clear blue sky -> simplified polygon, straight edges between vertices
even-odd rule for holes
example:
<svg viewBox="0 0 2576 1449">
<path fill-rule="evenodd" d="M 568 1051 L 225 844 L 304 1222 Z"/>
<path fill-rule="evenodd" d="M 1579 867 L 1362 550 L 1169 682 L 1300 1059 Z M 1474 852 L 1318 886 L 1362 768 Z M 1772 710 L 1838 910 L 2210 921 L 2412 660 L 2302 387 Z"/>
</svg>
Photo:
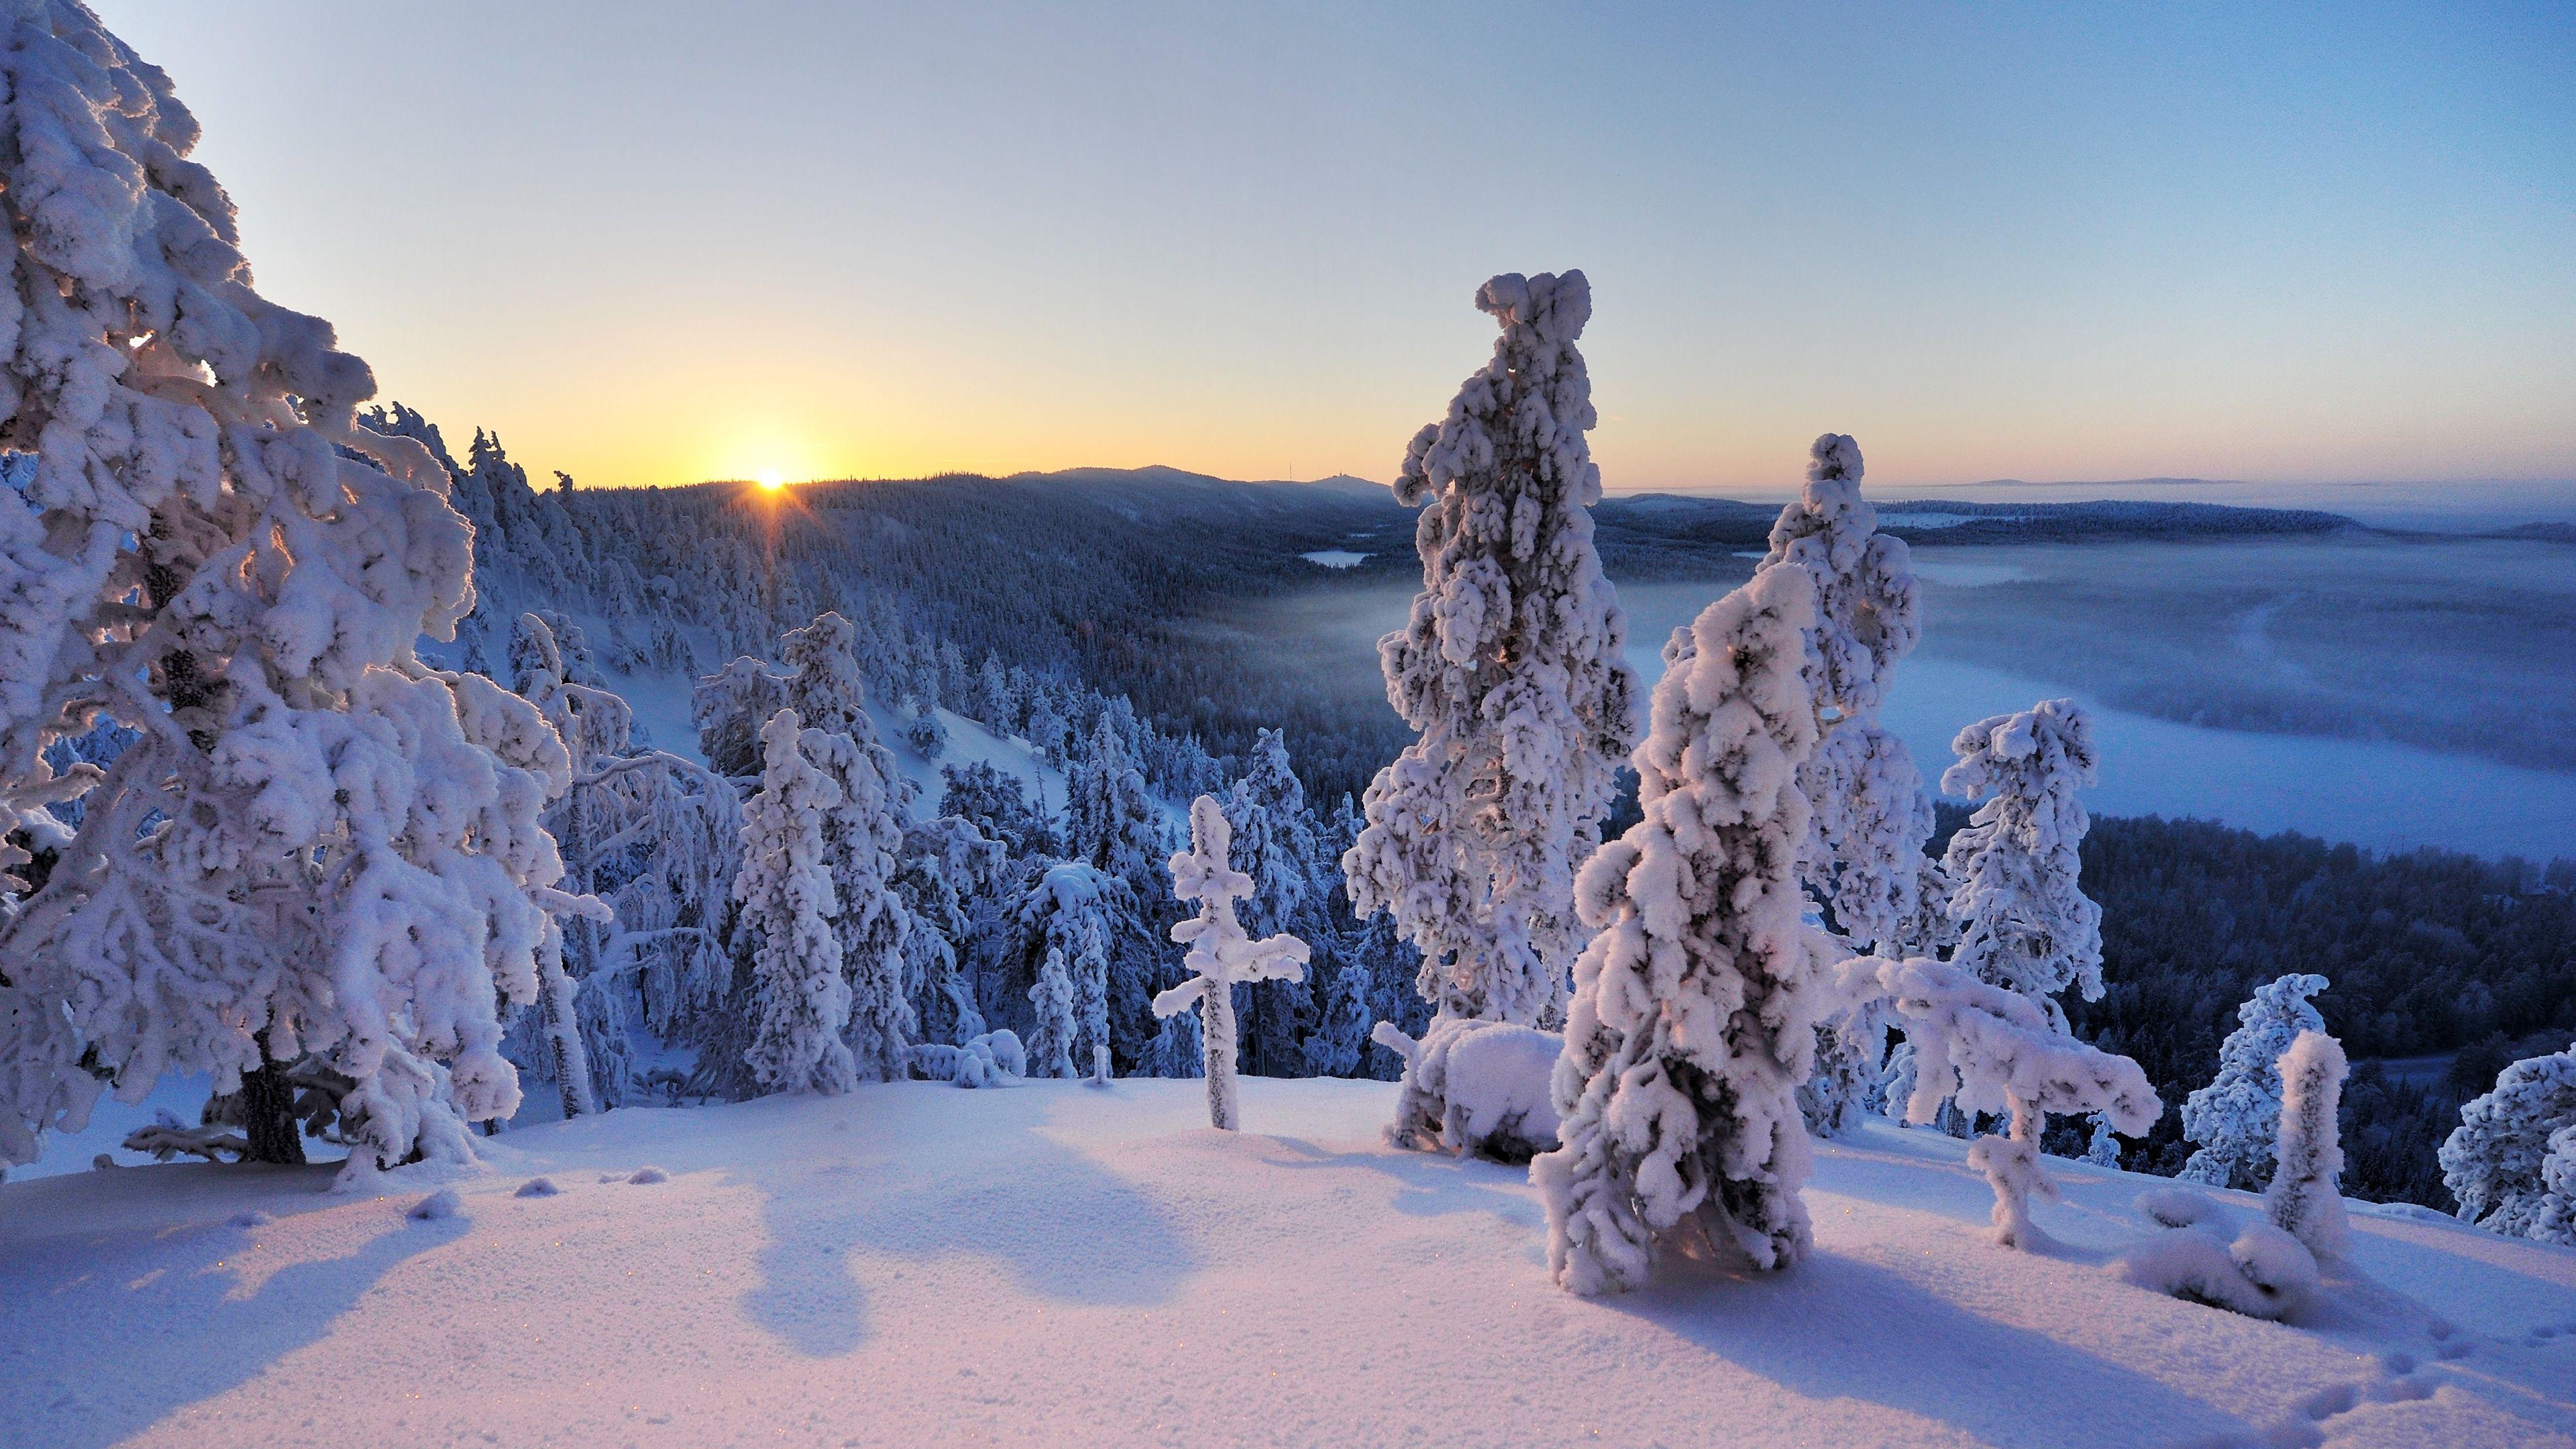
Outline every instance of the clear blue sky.
<svg viewBox="0 0 2576 1449">
<path fill-rule="evenodd" d="M 1470 294 L 1491 271 L 1585 268 L 1595 285 L 1596 450 L 1613 488 L 1785 484 L 1821 429 L 1855 432 L 1885 482 L 2194 475 L 2264 480 L 2576 478 L 2576 8 L 2546 7 L 2033 6 L 1405 7 L 231 3 L 101 0 L 108 23 L 169 72 L 208 130 L 199 153 L 233 192 L 264 291 L 332 319 L 385 385 L 458 433 L 496 426 L 523 461 L 599 483 L 1165 463 L 1239 476 L 1390 475 L 1413 428 L 1434 418 L 1491 341 Z"/>
</svg>

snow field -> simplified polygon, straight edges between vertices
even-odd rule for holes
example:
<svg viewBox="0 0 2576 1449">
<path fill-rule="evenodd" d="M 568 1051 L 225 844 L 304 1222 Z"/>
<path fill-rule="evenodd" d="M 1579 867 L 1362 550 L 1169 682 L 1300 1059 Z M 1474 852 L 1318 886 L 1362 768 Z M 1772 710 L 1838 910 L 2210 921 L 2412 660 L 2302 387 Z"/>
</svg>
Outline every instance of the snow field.
<svg viewBox="0 0 2576 1449">
<path fill-rule="evenodd" d="M 1583 1301 L 1548 1283 L 1540 1202 L 1520 1171 L 1384 1146 L 1392 1083 L 1246 1078 L 1243 1133 L 1207 1131 L 1202 1082 L 1123 1079 L 1104 1091 L 1048 1081 L 988 1094 L 917 1082 L 687 1111 L 633 1109 L 479 1140 L 481 1171 L 401 1169 L 383 1197 L 323 1195 L 331 1170 L 158 1166 L 0 1184 L 0 1444 L 59 1446 L 632 1446 L 1020 1444 L 1290 1445 L 2439 1445 L 2446 1449 L 2576 1443 L 2576 1253 L 2438 1224 L 2354 1214 L 2354 1264 L 2374 1282 L 2330 1284 L 2330 1302 L 2294 1326 L 2263 1323 L 2125 1286 L 2103 1265 L 2160 1231 L 2129 1206 L 2151 1180 L 2049 1159 L 2065 1200 L 2034 1207 L 2057 1253 L 2011 1253 L 1986 1239 L 1990 1191 L 1951 1138 L 1872 1125 L 1852 1144 L 1817 1144 L 1814 1255 L 1778 1276 L 1675 1263 L 1638 1294 Z M 2226 1238 L 2262 1216 L 2255 1197 L 2214 1191 Z M 412 1221 L 405 1213 L 443 1188 L 458 1194 L 455 1215 Z M 555 1196 L 513 1195 L 543 1175 Z"/>
</svg>

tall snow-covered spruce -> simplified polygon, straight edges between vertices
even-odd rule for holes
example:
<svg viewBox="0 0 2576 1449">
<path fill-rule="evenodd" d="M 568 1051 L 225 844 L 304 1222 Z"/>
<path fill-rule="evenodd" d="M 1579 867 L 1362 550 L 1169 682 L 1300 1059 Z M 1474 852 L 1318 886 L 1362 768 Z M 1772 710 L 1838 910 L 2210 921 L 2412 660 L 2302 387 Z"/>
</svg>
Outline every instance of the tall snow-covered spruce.
<svg viewBox="0 0 2576 1449">
<path fill-rule="evenodd" d="M 1636 752 L 1643 820 L 1591 857 L 1577 892 L 1584 921 L 1598 931 L 1581 955 L 1553 1088 L 1562 1145 L 1531 1165 L 1547 1207 L 1550 1269 L 1561 1287 L 1586 1295 L 1637 1288 L 1650 1276 L 1657 1239 L 1689 1224 L 1765 1269 L 1789 1265 L 1807 1252 L 1811 1230 L 1799 1193 L 1810 1172 L 1808 1140 L 1795 1094 L 1813 1066 L 1816 970 L 1829 942 L 1806 923 L 1797 870 L 1809 810 L 1795 777 L 1817 742 L 1814 712 L 1801 671 L 1815 588 L 1802 570 L 1768 570 L 1713 604 L 1665 645 L 1666 674 L 1653 692 L 1650 734 Z"/>
<path fill-rule="evenodd" d="M 2566 1202 L 2570 1164 L 2558 1151 L 2576 1144 L 2576 1045 L 2569 1050 L 2514 1062 L 2500 1073 L 2492 1090 L 2463 1106 L 2460 1123 L 2438 1150 L 2445 1185 L 2458 1201 L 2460 1219 L 2509 1236 L 2541 1236 L 2569 1229 Z M 2556 1165 L 2559 1203 L 2553 1211 L 2551 1166 Z"/>
<path fill-rule="evenodd" d="M 1806 485 L 1775 522 L 1760 570 L 1794 568 L 1806 573 L 1817 591 L 1817 622 L 1809 635 L 1803 672 L 1817 719 L 1821 743 L 1800 770 L 1799 784 L 1813 810 L 1801 865 L 1802 881 L 1852 951 L 1901 956 L 1934 949 L 1948 933 L 1938 928 L 1948 891 L 1939 867 L 1923 850 L 1935 827 L 1931 801 L 1902 739 L 1880 725 L 1879 714 L 1896 665 L 1921 637 L 1920 591 L 1904 541 L 1876 532 L 1876 511 L 1861 497 L 1862 458 L 1853 438 L 1829 432 L 1812 444 Z M 1865 1005 L 1820 1023 L 1816 1069 L 1800 1096 L 1811 1130 L 1834 1136 L 1856 1123 L 1881 1075 L 1887 1023 L 1877 1005 Z"/>
<path fill-rule="evenodd" d="M 1394 490 L 1400 503 L 1424 508 L 1415 537 L 1424 575 L 1407 625 L 1379 641 L 1389 700 L 1420 737 L 1374 779 L 1365 797 L 1366 826 L 1342 860 L 1355 915 L 1388 912 L 1423 955 L 1420 990 L 1443 1014 L 1532 1023 L 1558 1014 L 1577 938 L 1572 872 L 1592 851 L 1614 790 L 1616 766 L 1635 741 L 1636 678 L 1624 661 L 1625 620 L 1593 546 L 1590 511 L 1602 487 L 1584 435 L 1596 424 L 1587 369 L 1575 344 L 1591 312 L 1589 285 L 1581 272 L 1492 277 L 1475 299 L 1502 327 L 1491 363 L 1467 379 L 1444 419 L 1413 439 Z"/>
<path fill-rule="evenodd" d="M 2338 1105 L 2348 1063 L 2339 1041 L 2319 1031 L 2302 1031 L 2277 1064 L 2284 1088 L 2272 1179 L 2266 1191 L 2267 1210 L 2272 1223 L 2300 1240 L 2320 1262 L 2341 1259 L 2347 1249 L 2349 1233 L 2338 1186 L 2343 1160 L 2339 1136 Z"/>
<path fill-rule="evenodd" d="M 1238 982 L 1301 979 L 1310 953 L 1305 943 L 1285 933 L 1254 940 L 1239 924 L 1236 903 L 1255 894 L 1256 882 L 1230 865 L 1231 829 L 1216 798 L 1202 794 L 1191 804 L 1191 849 L 1174 854 L 1169 861 L 1177 898 L 1198 903 L 1197 915 L 1172 926 L 1171 939 L 1189 946 L 1183 963 L 1193 976 L 1155 996 L 1151 1008 L 1157 1017 L 1173 1017 L 1195 1005 L 1200 1008 L 1211 1127 L 1235 1131 L 1240 1125 L 1236 1065 L 1236 1033 L 1233 991 Z"/>
<path fill-rule="evenodd" d="M 413 652 L 420 635 L 447 640 L 472 607 L 470 527 L 446 500 L 450 480 L 422 445 L 354 422 L 375 381 L 323 320 L 275 306 L 254 290 L 228 196 L 189 154 L 199 129 L 163 75 L 72 2 L 12 0 L 0 49 L 0 211 L 11 238 L 12 284 L 0 299 L 0 446 L 34 455 L 24 486 L 0 487 L 0 814 L 50 856 L 42 887 L 15 907 L 0 938 L 0 1163 L 27 1158 L 37 1129 L 78 1125 L 101 1073 L 136 1100 L 165 1072 L 209 1072 L 245 1122 L 248 1156 L 301 1161 L 289 1071 L 307 1058 L 354 1083 L 335 1105 L 353 1179 L 411 1157 L 470 1158 L 464 1122 L 510 1115 L 521 1091 L 499 1048 L 502 1006 L 536 1001 L 551 915 L 601 909 L 555 890 L 562 867 L 537 815 L 568 783 L 565 747 L 532 706 L 481 677 L 435 671 Z M 141 733 L 110 767 L 56 777 L 41 752 L 106 715 Z M 77 832 L 34 817 L 47 802 L 83 801 Z"/>
<path fill-rule="evenodd" d="M 759 933 L 755 954 L 757 1029 L 746 1056 L 760 1084 L 772 1090 L 840 1094 L 854 1086 L 858 1071 L 842 1035 L 852 1010 L 836 923 L 840 913 L 827 847 L 827 821 L 842 801 L 840 786 L 807 755 L 806 743 L 826 740 L 820 731 L 805 731 L 796 710 L 783 707 L 762 728 L 763 769 L 760 791 L 744 806 L 743 865 L 734 887 L 748 926 Z"/>
</svg>

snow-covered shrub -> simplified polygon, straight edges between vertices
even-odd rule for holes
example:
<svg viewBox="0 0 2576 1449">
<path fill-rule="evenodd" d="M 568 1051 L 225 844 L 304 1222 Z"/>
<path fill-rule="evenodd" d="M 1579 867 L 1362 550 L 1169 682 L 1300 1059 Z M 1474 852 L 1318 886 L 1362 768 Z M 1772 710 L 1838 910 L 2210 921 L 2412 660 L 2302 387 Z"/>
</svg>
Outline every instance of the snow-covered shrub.
<svg viewBox="0 0 2576 1449">
<path fill-rule="evenodd" d="M 1970 1162 L 1985 1171 L 1997 1197 L 1992 1215 L 1999 1243 L 2031 1249 L 2043 1240 L 2027 1214 L 2031 1194 L 2055 1195 L 2038 1163 L 2038 1138 L 2046 1113 L 2101 1113 L 2115 1129 L 2137 1135 L 2150 1129 L 2164 1109 L 2137 1064 L 2070 1037 L 2028 996 L 1979 980 L 1958 963 L 1918 957 L 1898 962 L 1866 957 L 1838 964 L 1831 973 L 1831 993 L 1854 1003 L 1880 995 L 1891 1004 L 1915 1050 L 1913 1087 L 1906 1104 L 1907 1121 L 1928 1123 L 1946 1100 L 1964 1111 L 2004 1114 L 2010 1121 L 2009 1134 L 1981 1136 L 1971 1147 Z"/>
<path fill-rule="evenodd" d="M 2265 1221 L 2248 1224 L 2232 1244 L 2194 1227 L 2159 1233 L 2106 1267 L 2112 1275 L 2140 1288 L 2258 1318 L 2278 1320 L 2310 1299 L 2320 1284 L 2315 1259 L 2298 1239 Z"/>
<path fill-rule="evenodd" d="M 2079 889 L 2079 846 L 2090 822 L 2075 792 L 2095 782 L 2097 761 L 2089 715 L 2073 701 L 2059 698 L 2017 713 L 1990 717 L 1962 730 L 1953 743 L 1958 759 L 1941 777 L 1945 793 L 1983 802 L 1950 841 L 1943 862 L 1954 889 L 1947 911 L 1963 932 L 1951 959 L 1985 981 L 2032 997 L 2063 1030 L 2064 1012 L 2053 998 L 2072 984 L 2089 1001 L 2102 997 L 2100 907 Z"/>
<path fill-rule="evenodd" d="M 2348 1244 L 2348 1228 L 2338 1187 L 2343 1162 L 2337 1117 L 2340 1092 L 2347 1070 L 2346 1056 L 2337 1040 L 2319 1031 L 2302 1031 L 2277 1065 L 2284 1086 L 2273 1175 L 2265 1195 L 2271 1223 L 2296 1237 L 2321 1262 L 2343 1258 Z"/>
<path fill-rule="evenodd" d="M 2133 1201 L 2133 1207 L 2142 1215 L 2164 1227 L 2179 1228 L 2216 1220 L 2222 1215 L 2218 1204 L 2205 1193 L 2193 1189 L 2176 1187 L 2160 1187 L 2143 1190 Z"/>
<path fill-rule="evenodd" d="M 2177 1175 L 2187 1180 L 2243 1190 L 2258 1190 L 2272 1176 L 2282 1093 L 2278 1062 L 2299 1034 L 2310 1031 L 2323 1032 L 2325 1023 L 2308 999 L 2328 987 L 2327 977 L 2292 973 L 2264 985 L 2238 1011 L 2240 1026 L 2222 1042 L 2219 1071 L 2210 1084 L 2189 1094 L 2181 1112 L 2183 1136 L 2198 1146 Z"/>
<path fill-rule="evenodd" d="M 1520 1164 L 1558 1145 L 1559 1114 L 1552 1100 L 1551 1077 L 1565 1040 L 1561 1035 L 1521 1025 L 1462 1018 L 1439 1018 L 1418 1042 L 1388 1022 L 1375 1025 L 1370 1039 L 1402 1058 L 1405 1064 L 1395 1122 L 1385 1131 L 1391 1145 L 1419 1149 L 1436 1141 L 1458 1156 L 1472 1154 L 1508 1164 Z"/>
<path fill-rule="evenodd" d="M 354 1179 L 412 1156 L 471 1158 L 464 1122 L 507 1116 L 519 1103 L 518 1076 L 498 1050 L 502 1007 L 535 1001 L 554 914 L 587 908 L 554 889 L 561 867 L 536 815 L 567 783 L 565 750 L 531 706 L 483 678 L 430 669 L 413 651 L 420 635 L 447 641 L 470 608 L 471 529 L 448 502 L 449 478 L 420 444 L 354 422 L 375 381 L 323 320 L 274 306 L 254 289 L 229 198 L 190 153 L 199 129 L 167 80 L 76 3 L 24 0 L 6 13 L 0 192 L 13 277 L 0 302 L 0 446 L 34 458 L 0 505 L 0 831 L 52 800 L 83 799 L 82 826 L 54 848 L 52 872 L 0 929 L 0 1163 L 25 1160 L 40 1128 L 74 1126 L 105 1075 L 136 1101 L 166 1072 L 210 1072 L 222 1093 L 244 1092 L 252 1157 L 302 1160 L 279 1071 L 313 1052 L 354 1081 L 340 1115 Z M 88 733 L 102 713 L 142 733 L 104 772 L 58 775 L 43 757 L 52 740 Z"/>
<path fill-rule="evenodd" d="M 826 816 L 841 802 L 840 787 L 804 754 L 808 735 L 794 709 L 783 708 L 762 728 L 762 789 L 744 806 L 743 865 L 734 887 L 748 927 L 759 932 L 755 956 L 757 1034 L 745 1056 L 761 1086 L 778 1091 L 847 1092 L 858 1078 L 842 1034 L 852 1006 L 834 921 L 838 913 L 825 837 Z"/>
<path fill-rule="evenodd" d="M 1808 1139 L 1795 1096 L 1813 1066 L 1817 957 L 1828 943 L 1806 923 L 1796 871 L 1808 808 L 1794 781 L 1816 738 L 1812 704 L 1800 673 L 1815 591 L 1802 570 L 1767 571 L 1710 606 L 1665 646 L 1666 673 L 1653 692 L 1650 734 L 1634 754 L 1644 818 L 1584 865 L 1577 894 L 1583 920 L 1598 931 L 1577 961 L 1564 1050 L 1552 1081 L 1563 1145 L 1536 1158 L 1531 1172 L 1547 1203 L 1551 1273 L 1560 1286 L 1584 1295 L 1633 1289 L 1648 1279 L 1656 1239 L 1694 1216 L 1712 1243 L 1732 1243 L 1760 1268 L 1784 1267 L 1807 1251 L 1810 1225 L 1798 1193 L 1810 1171 Z"/>
<path fill-rule="evenodd" d="M 1077 1033 L 1074 1015 L 1075 991 L 1062 951 L 1050 946 L 1028 994 L 1032 1009 L 1032 1031 L 1027 1045 L 1036 1076 L 1070 1079 L 1074 1076 L 1074 1045 Z"/>
<path fill-rule="evenodd" d="M 1171 939 L 1189 946 L 1183 963 L 1194 975 L 1154 997 L 1151 1008 L 1156 1017 L 1169 1017 L 1199 1006 L 1212 1128 L 1235 1131 L 1239 1124 L 1233 989 L 1238 982 L 1301 978 L 1310 953 L 1306 943 L 1284 933 L 1256 939 L 1245 933 L 1236 916 L 1236 902 L 1254 894 L 1256 882 L 1230 865 L 1231 829 L 1216 798 L 1201 794 L 1190 806 L 1191 848 L 1169 859 L 1177 899 L 1199 903 L 1196 915 L 1171 927 Z"/>
<path fill-rule="evenodd" d="M 2499 1073 L 2494 1089 L 2464 1105 L 2460 1123 L 2438 1151 L 2445 1184 L 2458 1202 L 2461 1219 L 2509 1236 L 2531 1236 L 2539 1224 L 2548 1191 L 2542 1168 L 2562 1130 L 2576 1126 L 2576 1046 L 2567 1051 L 2515 1062 Z"/>
<path fill-rule="evenodd" d="M 1635 741 L 1636 677 L 1625 662 L 1625 620 L 1593 546 L 1590 511 L 1602 488 L 1585 436 L 1596 422 L 1586 365 L 1575 345 L 1592 310 L 1588 281 L 1575 272 L 1492 277 L 1475 299 L 1502 327 L 1491 363 L 1466 380 L 1443 422 L 1425 427 L 1412 441 L 1394 491 L 1399 502 L 1424 508 L 1415 537 L 1424 572 L 1407 625 L 1379 641 L 1389 700 L 1420 737 L 1377 775 L 1365 794 L 1366 826 L 1341 860 L 1355 916 L 1388 912 L 1422 955 L 1420 990 L 1443 1014 L 1535 1023 L 1558 1012 L 1577 938 L 1572 872 L 1592 851 L 1614 792 L 1616 767 Z"/>
<path fill-rule="evenodd" d="M 946 1081 L 965 1088 L 988 1088 L 1008 1085 L 1028 1076 L 1028 1057 L 1017 1034 L 1005 1029 L 979 1035 L 958 1045 L 918 1044 L 907 1049 L 911 1068 L 929 1080 Z"/>
</svg>

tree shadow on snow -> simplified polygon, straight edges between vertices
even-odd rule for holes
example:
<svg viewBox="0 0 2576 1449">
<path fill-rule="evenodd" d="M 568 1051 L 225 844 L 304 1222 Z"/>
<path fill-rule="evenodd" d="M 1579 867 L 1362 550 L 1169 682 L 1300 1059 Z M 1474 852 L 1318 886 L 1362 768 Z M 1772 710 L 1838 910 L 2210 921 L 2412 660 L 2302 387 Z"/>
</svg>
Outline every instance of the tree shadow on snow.
<svg viewBox="0 0 2576 1449">
<path fill-rule="evenodd" d="M 1884 1268 L 1821 1251 L 1783 1274 L 1766 1276 L 1703 1261 L 1659 1261 L 1654 1283 L 1638 1293 L 1594 1301 L 1652 1323 L 1811 1400 L 1859 1399 L 1950 1426 L 1984 1443 L 2071 1449 L 2249 1433 L 2244 1422 L 2153 1378 L 2045 1335 L 1978 1315 Z"/>
<path fill-rule="evenodd" d="M 871 1179 L 869 1165 L 824 1163 L 784 1180 L 765 1174 L 749 1180 L 766 1194 L 763 1216 L 768 1240 L 757 1256 L 762 1281 L 743 1297 L 745 1319 L 804 1355 L 820 1358 L 849 1354 L 872 1336 L 865 1292 L 848 1263 L 852 1251 L 931 1262 L 960 1255 L 990 1260 L 1025 1291 L 1077 1305 L 1151 1306 L 1166 1302 L 1197 1267 L 1182 1224 L 1135 1187 L 1033 1131 L 1028 1148 L 1001 1166 L 986 1158 L 969 1171 L 940 1172 L 888 1191 Z"/>
<path fill-rule="evenodd" d="M 1394 1179 L 1401 1189 L 1387 1204 L 1400 1214 L 1422 1217 L 1481 1211 L 1522 1227 L 1544 1229 L 1544 1210 L 1526 1195 L 1505 1189 L 1527 1184 L 1527 1169 L 1439 1152 L 1392 1148 L 1375 1151 L 1332 1151 L 1305 1140 L 1280 1137 L 1269 1140 L 1297 1155 L 1297 1160 L 1281 1160 L 1277 1165 L 1300 1170 L 1323 1168 L 1365 1169 Z"/>
<path fill-rule="evenodd" d="M 0 1444 L 93 1449 L 121 1442 L 183 1408 L 246 1384 L 288 1354 L 325 1338 L 334 1322 L 398 1263 L 465 1236 L 470 1220 L 410 1221 L 388 1203 L 384 1228 L 346 1256 L 292 1263 L 244 1293 L 228 1263 L 256 1240 L 259 1231 L 222 1223 L 129 1234 L 76 1253 L 26 1254 L 0 1264 L 0 1403 Z"/>
</svg>

